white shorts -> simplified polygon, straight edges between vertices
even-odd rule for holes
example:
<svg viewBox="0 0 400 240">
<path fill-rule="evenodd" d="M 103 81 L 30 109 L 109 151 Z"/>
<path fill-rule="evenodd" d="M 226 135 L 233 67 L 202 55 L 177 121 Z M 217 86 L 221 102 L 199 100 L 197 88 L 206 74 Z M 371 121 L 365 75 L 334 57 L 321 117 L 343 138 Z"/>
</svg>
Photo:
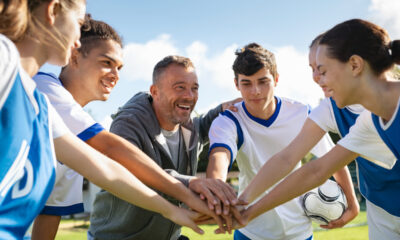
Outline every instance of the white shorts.
<svg viewBox="0 0 400 240">
<path fill-rule="evenodd" d="M 48 199 L 46 203 L 44 208 L 40 214 L 53 215 L 60 216 L 73 214 L 82 212 L 84 211 L 83 204 L 82 193 L 83 177 L 79 174 L 65 165 L 57 161 L 56 174 L 56 179 L 54 187 L 51 194 Z"/>
<path fill-rule="evenodd" d="M 400 239 L 400 217 L 395 216 L 387 212 L 383 209 L 377 206 L 370 201 L 366 200 L 367 212 L 367 219 L 368 223 L 369 239 L 373 240 L 392 239 Z M 397 199 L 394 201 L 398 201 Z"/>
</svg>

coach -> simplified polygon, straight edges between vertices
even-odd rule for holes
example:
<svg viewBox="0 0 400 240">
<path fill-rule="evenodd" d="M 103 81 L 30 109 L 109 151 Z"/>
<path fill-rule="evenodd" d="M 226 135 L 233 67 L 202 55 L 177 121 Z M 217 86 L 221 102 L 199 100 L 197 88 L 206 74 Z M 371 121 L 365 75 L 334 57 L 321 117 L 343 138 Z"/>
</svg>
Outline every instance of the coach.
<svg viewBox="0 0 400 240">
<path fill-rule="evenodd" d="M 164 169 L 172 175 L 187 185 L 190 189 L 207 197 L 208 201 L 219 206 L 217 202 L 221 200 L 224 205 L 235 204 L 236 197 L 232 189 L 222 181 L 207 179 L 200 179 L 192 176 L 196 174 L 198 156 L 208 139 L 208 131 L 213 120 L 219 113 L 227 108 L 232 108 L 233 102 L 226 102 L 211 110 L 205 115 L 191 119 L 190 115 L 197 101 L 199 85 L 193 64 L 190 59 L 178 56 L 168 56 L 156 64 L 153 73 L 153 83 L 150 89 L 150 94 L 141 92 L 132 97 L 117 113 L 111 126 L 110 131 L 125 138 L 138 147 Z M 94 204 L 89 232 L 89 238 L 98 239 L 128 239 L 132 240 L 147 239 L 168 240 L 185 239 L 180 234 L 180 226 L 154 212 L 148 211 L 128 203 L 105 191 L 101 191 L 96 197 Z M 169 200 L 177 205 L 181 204 L 177 200 L 169 198 Z M 222 212 L 218 208 L 216 212 Z"/>
</svg>

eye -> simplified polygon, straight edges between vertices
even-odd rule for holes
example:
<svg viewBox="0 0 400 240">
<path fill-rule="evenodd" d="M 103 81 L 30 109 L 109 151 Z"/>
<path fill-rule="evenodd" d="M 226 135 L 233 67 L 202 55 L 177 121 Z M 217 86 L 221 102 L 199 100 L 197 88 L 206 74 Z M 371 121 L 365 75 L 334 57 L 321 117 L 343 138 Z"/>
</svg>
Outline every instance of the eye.
<svg viewBox="0 0 400 240">
<path fill-rule="evenodd" d="M 108 60 L 103 60 L 102 63 L 106 66 L 111 66 L 112 64 L 112 62 Z"/>
</svg>

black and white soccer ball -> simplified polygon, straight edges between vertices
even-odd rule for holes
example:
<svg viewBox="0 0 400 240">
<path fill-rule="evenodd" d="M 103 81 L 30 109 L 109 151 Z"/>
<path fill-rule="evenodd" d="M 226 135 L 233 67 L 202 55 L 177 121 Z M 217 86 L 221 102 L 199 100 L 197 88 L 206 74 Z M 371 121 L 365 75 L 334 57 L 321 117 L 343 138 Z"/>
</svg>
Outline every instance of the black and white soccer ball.
<svg viewBox="0 0 400 240">
<path fill-rule="evenodd" d="M 340 186 L 335 182 L 331 180 L 327 180 L 324 184 L 310 191 L 303 195 L 302 202 L 303 208 L 306 215 L 312 219 L 316 223 L 325 225 L 326 224 L 341 217 L 344 212 L 347 208 L 347 201 L 345 196 Z"/>
</svg>

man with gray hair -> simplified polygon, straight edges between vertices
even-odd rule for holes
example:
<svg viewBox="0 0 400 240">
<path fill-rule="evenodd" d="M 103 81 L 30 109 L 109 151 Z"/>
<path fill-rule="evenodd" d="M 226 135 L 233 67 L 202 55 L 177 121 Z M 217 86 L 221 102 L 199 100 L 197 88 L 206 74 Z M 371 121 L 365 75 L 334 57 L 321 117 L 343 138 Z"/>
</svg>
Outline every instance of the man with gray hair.
<svg viewBox="0 0 400 240">
<path fill-rule="evenodd" d="M 201 179 L 196 177 L 198 156 L 204 146 L 208 141 L 208 131 L 213 120 L 219 113 L 228 108 L 232 108 L 236 100 L 224 103 L 202 116 L 193 118 L 190 117 L 198 98 L 198 90 L 199 86 L 194 66 L 189 58 L 178 56 L 168 56 L 156 64 L 153 73 L 153 83 L 150 88 L 150 93 L 140 92 L 130 99 L 117 113 L 111 126 L 110 131 L 126 139 L 138 147 L 160 166 L 195 192 L 206 198 L 210 208 L 215 209 L 218 214 L 228 215 L 230 205 L 236 205 L 236 195 L 232 188 L 220 180 L 210 179 Z M 89 238 L 98 239 L 121 239 L 140 240 L 147 239 L 168 240 L 185 239 L 180 234 L 180 226 L 154 212 L 148 211 L 128 203 L 103 190 L 96 196 L 91 217 L 91 224 L 88 234 Z M 164 196 L 176 205 L 180 205 L 180 201 Z M 222 201 L 223 209 L 219 206 Z"/>
</svg>

